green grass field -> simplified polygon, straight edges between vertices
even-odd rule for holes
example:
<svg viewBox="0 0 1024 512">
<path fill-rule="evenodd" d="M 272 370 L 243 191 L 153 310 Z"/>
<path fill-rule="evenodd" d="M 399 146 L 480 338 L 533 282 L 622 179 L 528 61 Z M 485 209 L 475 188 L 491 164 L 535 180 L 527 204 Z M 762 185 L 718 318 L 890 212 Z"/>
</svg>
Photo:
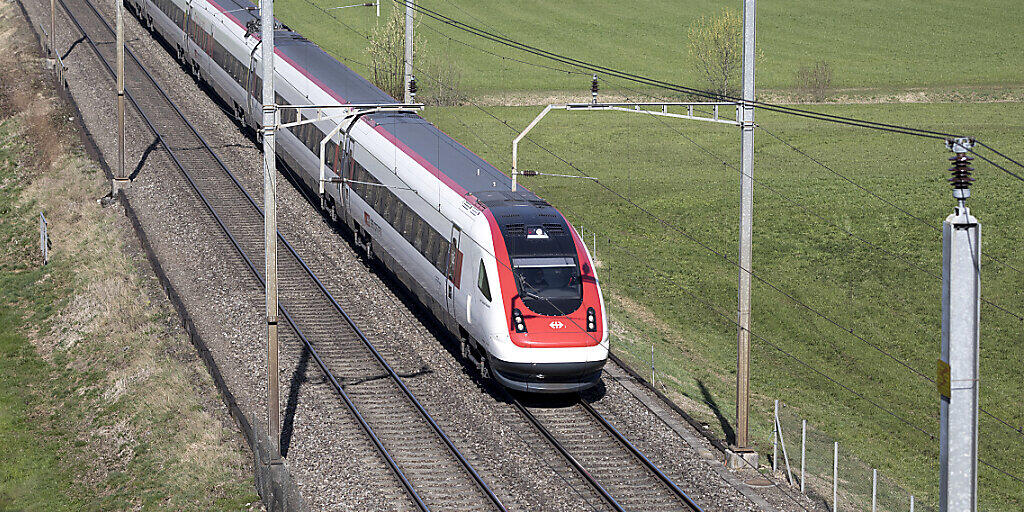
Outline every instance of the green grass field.
<svg viewBox="0 0 1024 512">
<path fill-rule="evenodd" d="M 882 352 L 931 377 L 935 372 L 940 330 L 941 223 L 954 205 L 946 180 L 947 153 L 941 141 L 920 139 L 760 112 L 757 122 L 883 199 L 876 198 L 786 147 L 764 131 L 756 132 L 755 185 L 752 436 L 770 453 L 770 412 L 776 398 L 866 464 L 875 467 L 918 497 L 918 505 L 935 506 L 938 489 L 938 399 L 934 385 Z M 681 120 L 657 120 L 629 114 L 553 112 L 530 137 L 673 226 L 669 228 L 589 180 L 526 177 L 524 184 L 559 207 L 574 225 L 596 234 L 602 281 L 613 320 L 613 349 L 644 368 L 654 344 L 659 378 L 682 403 L 727 438 L 734 418 L 736 266 L 740 174 L 722 162 L 739 165 L 738 133 L 735 128 Z M 787 0 L 761 4 L 758 11 L 759 89 L 790 90 L 796 69 L 822 58 L 833 64 L 836 88 L 899 91 L 926 89 L 978 96 L 1005 89 L 1021 89 L 1024 45 L 1017 36 L 1024 14 L 1009 1 L 983 1 L 966 8 L 958 3 L 802 2 Z M 579 7 L 533 1 L 512 3 L 424 0 L 421 4 L 471 24 L 491 28 L 536 46 L 652 77 L 701 87 L 686 51 L 686 30 L 695 17 L 717 13 L 721 3 L 595 2 Z M 1023 302 L 1021 287 L 1024 184 L 978 161 L 971 208 L 983 225 L 983 298 L 1010 312 L 985 303 L 982 309 L 982 407 L 1019 428 L 1024 422 L 1019 396 Z M 588 77 L 555 72 L 504 60 L 446 39 L 432 21 L 422 21 L 418 32 L 427 55 L 453 59 L 462 68 L 463 84 L 472 101 L 517 97 L 519 105 L 557 94 L 587 96 Z M 825 112 L 976 136 L 1014 156 L 1024 156 L 1024 103 L 939 103 L 835 105 L 816 108 Z M 981 509 L 1010 511 L 1024 509 L 1024 445 L 1021 434 L 982 415 L 980 458 L 1014 475 L 1010 478 L 982 464 L 980 471 Z M 427 109 L 424 116 L 504 171 L 509 171 L 512 130 L 475 106 Z M 279 18 L 364 73 L 366 41 L 313 8 L 333 6 L 323 0 L 292 0 L 277 4 Z M 563 173 L 577 172 L 526 141 L 520 148 L 520 168 Z M 487 111 L 519 130 L 541 111 L 540 107 L 487 107 Z M 375 22 L 372 8 L 332 11 L 356 30 L 368 34 Z M 468 35 L 441 31 L 499 55 L 541 62 Z M 848 390 L 800 364 L 797 358 L 845 386 Z M 614 81 L 601 90 L 629 94 Z M 800 305 L 797 300 L 835 321 L 838 327 Z M 685 137 L 716 153 L 710 156 Z M 925 221 L 921 223 L 885 201 Z"/>
<path fill-rule="evenodd" d="M 44 151 L 37 151 L 26 141 L 38 136 L 21 116 L 0 118 L 0 294 L 0 511 L 48 512 L 130 510 L 248 510 L 257 497 L 241 446 L 219 417 L 206 410 L 215 390 L 203 380 L 201 363 L 189 359 L 187 339 L 167 336 L 168 314 L 149 303 L 136 268 L 127 261 L 113 211 L 101 210 L 95 201 L 106 184 L 95 165 L 79 155 L 68 155 L 45 176 L 37 171 Z M 51 222 L 52 259 L 47 266 L 40 265 L 38 215 L 44 208 Z"/>
<path fill-rule="evenodd" d="M 575 225 L 599 234 L 597 250 L 608 300 L 619 326 L 612 344 L 646 368 L 652 341 L 657 347 L 656 363 L 674 389 L 696 402 L 717 408 L 729 422 L 734 417 L 735 305 L 736 266 L 713 252 L 735 260 L 738 226 L 738 173 L 721 162 L 738 163 L 736 130 L 671 120 L 681 131 L 723 158 L 710 157 L 664 124 L 627 113 L 554 113 L 530 136 L 700 242 L 704 247 L 659 223 L 602 188 L 587 181 L 556 178 L 524 178 L 524 184 L 559 207 Z M 863 192 L 760 132 L 756 133 L 754 253 L 755 274 L 925 374 L 933 376 L 940 335 L 940 281 L 926 272 L 941 273 L 941 233 L 936 230 L 954 205 L 946 182 L 946 155 L 941 142 L 899 138 L 854 128 L 825 126 L 797 118 L 762 115 L 760 124 L 882 197 L 928 222 L 929 227 Z M 902 483 L 927 500 L 937 488 L 937 444 L 866 401 L 871 399 L 937 436 L 938 403 L 934 385 L 758 280 L 754 282 L 753 331 L 867 398 L 858 398 L 757 339 L 754 343 L 755 434 L 763 447 L 770 440 L 771 399 L 779 398 L 884 474 L 909 476 Z M 987 305 L 983 307 L 983 407 L 1017 426 L 1024 420 L 1019 404 L 1020 320 Z M 913 125 L 964 130 L 1020 153 L 1023 106 L 1017 103 L 972 106 L 979 122 L 945 123 L 952 105 L 884 105 L 835 108 L 829 112 L 873 118 L 891 116 Z M 988 166 L 980 165 L 971 206 L 984 225 L 983 251 L 1020 269 L 1022 184 Z M 508 168 L 510 131 L 473 107 L 433 109 L 430 117 L 444 130 L 502 168 Z M 982 417 L 982 459 L 1019 475 L 1024 449 L 1018 433 Z M 986 258 L 983 263 L 984 298 L 1022 315 L 1021 275 Z M 982 468 L 985 509 L 1015 510 L 1022 506 L 1020 484 Z M 521 152 L 521 168 L 560 172 L 574 171 L 527 142 Z M 514 126 L 526 126 L 538 108 L 510 107 L 488 109 Z M 713 415 L 705 416 L 723 434 Z"/>
<path fill-rule="evenodd" d="M 783 0 L 759 4 L 757 42 L 765 57 L 758 70 L 758 87 L 773 89 L 793 88 L 796 69 L 823 59 L 833 65 L 835 87 L 897 89 L 940 86 L 975 86 L 1018 87 L 1024 85 L 1020 71 L 1024 47 L 1019 31 L 1024 24 L 1024 11 L 1006 0 L 979 0 L 968 5 L 952 0 L 921 2 Z M 422 0 L 419 5 L 475 26 L 558 53 L 674 83 L 702 87 L 687 51 L 687 30 L 695 18 L 718 14 L 724 4 L 739 11 L 743 2 L 641 0 L 632 3 L 601 0 L 576 4 L 535 0 L 500 2 L 458 0 Z M 430 19 L 421 19 L 418 34 L 428 55 L 455 60 L 461 68 L 465 90 L 472 94 L 522 92 L 577 91 L 586 96 L 590 76 L 562 73 L 502 60 L 462 44 L 453 39 L 505 56 L 536 63 L 553 64 L 465 33 Z M 278 18 L 338 56 L 366 64 L 366 40 L 311 6 L 326 8 L 353 3 L 327 0 L 290 0 L 274 4 Z M 347 8 L 330 12 L 360 34 L 369 34 L 377 21 L 372 8 Z M 382 19 L 395 4 L 384 0 L 382 6 Z M 609 91 L 622 85 L 606 83 Z M 361 73 L 366 67 L 350 62 Z"/>
</svg>

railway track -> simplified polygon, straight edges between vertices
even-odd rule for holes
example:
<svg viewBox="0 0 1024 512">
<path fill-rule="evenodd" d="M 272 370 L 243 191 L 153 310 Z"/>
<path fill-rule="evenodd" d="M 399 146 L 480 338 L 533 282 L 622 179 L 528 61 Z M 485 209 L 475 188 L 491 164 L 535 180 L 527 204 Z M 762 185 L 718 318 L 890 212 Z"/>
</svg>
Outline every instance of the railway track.
<svg viewBox="0 0 1024 512">
<path fill-rule="evenodd" d="M 580 395 L 567 404 L 553 404 L 548 400 L 510 395 L 510 400 L 516 408 L 594 491 L 608 509 L 616 511 L 677 511 L 684 510 L 702 512 L 701 508 L 669 478 L 638 450 Z"/>
<path fill-rule="evenodd" d="M 395 502 L 395 508 L 430 510 L 506 510 L 501 502 L 363 333 L 280 233 L 279 269 L 281 314 L 290 328 L 282 331 L 287 347 L 289 339 L 320 367 L 324 377 L 321 385 L 330 387 L 359 424 L 370 443 L 380 453 L 408 500 L 405 506 Z M 125 67 L 126 94 L 261 285 L 263 281 L 262 266 L 253 263 L 264 261 L 262 210 L 130 50 L 126 51 Z M 115 58 L 114 34 L 109 24 L 88 0 L 59 0 L 64 10 L 112 77 Z"/>
</svg>

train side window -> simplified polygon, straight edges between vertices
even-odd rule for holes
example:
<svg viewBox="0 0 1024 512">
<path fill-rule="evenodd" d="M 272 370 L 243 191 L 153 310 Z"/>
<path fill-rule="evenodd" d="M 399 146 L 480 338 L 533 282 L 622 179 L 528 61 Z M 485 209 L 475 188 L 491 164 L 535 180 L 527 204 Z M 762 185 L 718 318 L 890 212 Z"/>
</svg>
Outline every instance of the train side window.
<svg viewBox="0 0 1024 512">
<path fill-rule="evenodd" d="M 437 250 L 435 254 L 435 266 L 443 273 L 447 273 L 446 265 L 450 244 L 446 239 L 438 235 L 439 241 Z"/>
<path fill-rule="evenodd" d="M 381 200 L 382 188 L 368 183 L 372 183 L 368 176 L 368 173 L 362 172 L 357 179 L 362 182 L 358 185 L 362 195 L 367 203 L 372 208 L 380 212 L 380 206 L 379 201 Z"/>
<path fill-rule="evenodd" d="M 378 187 L 378 203 L 380 207 L 378 211 L 390 224 L 393 218 L 394 208 L 394 197 L 390 190 L 385 187 Z"/>
<path fill-rule="evenodd" d="M 416 222 L 418 219 L 418 215 L 405 205 L 404 209 L 406 214 L 403 226 L 403 237 L 412 245 L 414 241 Z"/>
<path fill-rule="evenodd" d="M 423 246 L 424 248 L 424 233 L 426 229 L 428 229 L 424 220 L 417 215 L 414 218 L 414 224 L 412 230 L 411 240 L 410 241 L 416 250 L 422 254 L 424 253 Z"/>
<path fill-rule="evenodd" d="M 434 238 L 430 235 L 432 235 L 432 231 L 427 225 L 424 231 L 422 244 L 424 248 L 420 251 L 426 259 L 433 265 L 432 253 L 434 246 Z"/>
<path fill-rule="evenodd" d="M 389 220 L 395 230 L 399 232 L 400 235 L 403 234 L 402 224 L 404 220 L 406 209 L 402 203 L 396 202 L 392 209 L 392 214 Z"/>
<path fill-rule="evenodd" d="M 489 302 L 491 301 L 491 295 L 489 281 L 484 262 L 481 258 L 478 273 L 478 286 L 484 298 Z"/>
</svg>

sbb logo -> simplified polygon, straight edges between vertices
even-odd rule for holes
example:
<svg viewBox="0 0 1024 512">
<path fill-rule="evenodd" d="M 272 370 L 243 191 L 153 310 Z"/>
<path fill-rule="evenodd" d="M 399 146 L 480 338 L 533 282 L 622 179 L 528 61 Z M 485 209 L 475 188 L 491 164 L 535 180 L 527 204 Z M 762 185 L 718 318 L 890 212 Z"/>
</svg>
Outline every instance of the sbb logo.
<svg viewBox="0 0 1024 512">
<path fill-rule="evenodd" d="M 563 323 L 559 321 L 553 321 L 548 325 L 554 329 L 560 329 L 564 327 Z"/>
</svg>

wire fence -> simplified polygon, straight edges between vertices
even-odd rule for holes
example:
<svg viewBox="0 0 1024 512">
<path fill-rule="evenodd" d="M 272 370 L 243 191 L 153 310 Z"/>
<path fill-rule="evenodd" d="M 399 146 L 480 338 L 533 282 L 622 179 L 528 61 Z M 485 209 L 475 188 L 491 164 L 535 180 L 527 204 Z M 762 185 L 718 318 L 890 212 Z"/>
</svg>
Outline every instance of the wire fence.
<svg viewBox="0 0 1024 512">
<path fill-rule="evenodd" d="M 824 503 L 830 512 L 859 511 L 884 512 L 916 511 L 929 512 L 936 508 L 920 504 L 913 493 L 904 488 L 889 477 L 853 455 L 829 435 L 816 428 L 777 399 L 774 404 L 775 410 L 771 416 L 774 424 L 771 430 L 772 458 L 771 463 L 773 472 L 780 481 L 785 481 L 802 492 Z"/>
</svg>

